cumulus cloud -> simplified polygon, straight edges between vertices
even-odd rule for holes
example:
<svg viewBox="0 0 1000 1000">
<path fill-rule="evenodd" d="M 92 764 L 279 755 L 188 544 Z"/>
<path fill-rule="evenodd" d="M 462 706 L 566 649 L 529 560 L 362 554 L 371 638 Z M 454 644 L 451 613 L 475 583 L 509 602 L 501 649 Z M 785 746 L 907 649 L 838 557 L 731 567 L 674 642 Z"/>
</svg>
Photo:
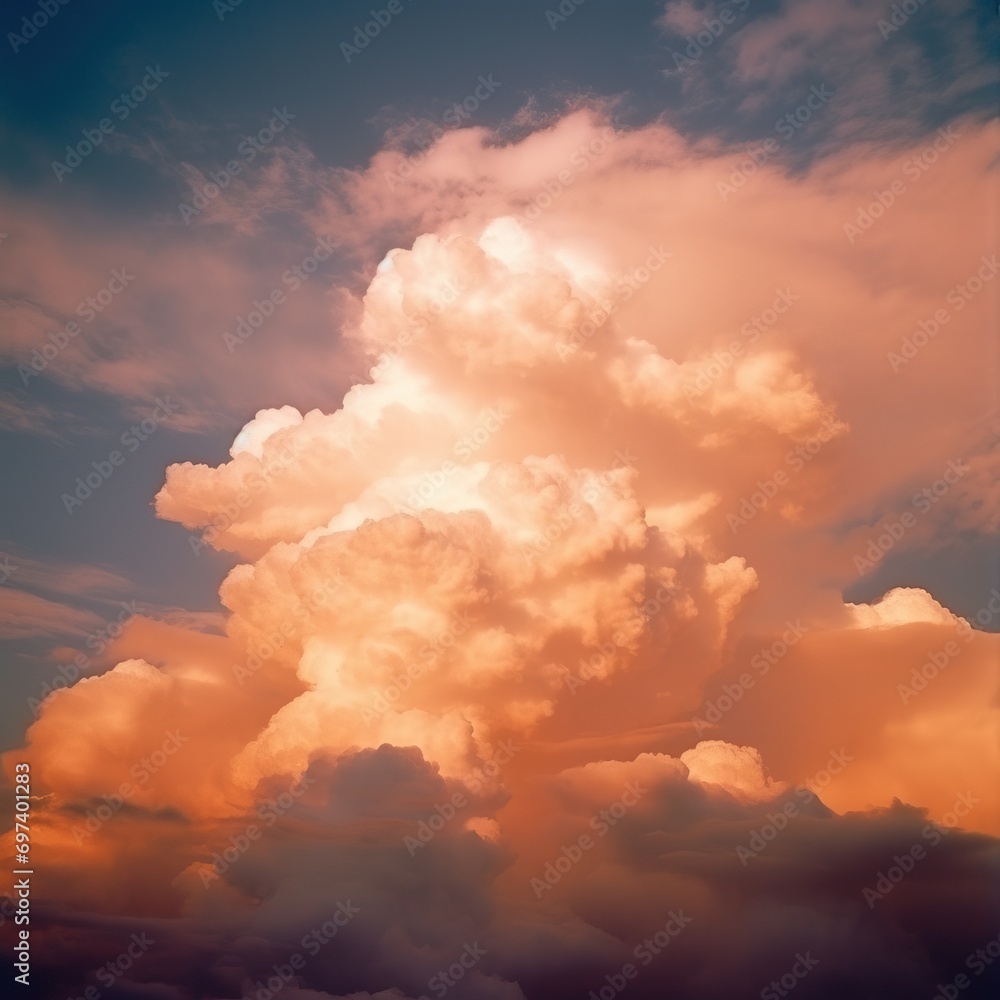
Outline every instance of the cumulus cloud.
<svg viewBox="0 0 1000 1000">
<path fill-rule="evenodd" d="M 386 193 L 384 176 L 400 159 L 386 149 L 366 169 L 341 178 L 316 227 L 368 217 L 351 245 L 372 276 L 364 296 L 344 307 L 352 353 L 370 374 L 324 408 L 264 407 L 235 437 L 228 463 L 171 465 L 155 506 L 185 544 L 234 552 L 242 560 L 223 581 L 224 636 L 138 618 L 115 644 L 116 667 L 50 696 L 17 758 L 35 764 L 38 848 L 47 852 L 47 941 L 74 929 L 53 977 L 59 989 L 79 989 L 114 949 L 124 916 L 141 916 L 161 942 L 129 974 L 136 995 L 245 995 L 277 975 L 291 996 L 419 998 L 449 977 L 454 998 L 563 998 L 600 989 L 633 960 L 648 994 L 719 998 L 758 978 L 763 989 L 817 940 L 825 942 L 811 995 L 900 987 L 906 996 L 947 974 L 994 925 L 985 877 L 997 854 L 996 642 L 918 587 L 896 588 L 874 605 L 846 604 L 840 596 L 868 551 L 920 482 L 932 492 L 890 548 L 935 545 L 959 508 L 969 531 L 990 531 L 996 511 L 967 502 L 990 463 L 985 444 L 966 449 L 984 374 L 940 369 L 944 340 L 928 342 L 899 373 L 886 356 L 969 270 L 966 230 L 991 164 L 994 128 L 965 124 L 962 143 L 855 247 L 842 230 L 897 160 L 847 156 L 799 179 L 765 163 L 729 202 L 733 162 L 658 125 L 631 132 L 611 127 L 598 108 L 503 146 L 473 128 L 441 137 L 402 194 Z M 984 295 L 951 313 L 950 333 L 972 351 L 984 347 Z M 913 875 L 871 903 L 863 893 L 906 853 Z M 375 235 L 390 217 L 409 237 L 386 252 Z M 978 478 L 943 477 L 948 461 L 968 458 Z M 901 247 L 896 266 L 873 252 L 890 237 Z M 943 912 L 957 924 L 953 938 L 933 938 Z M 932 222 L 936 243 L 907 238 Z"/>
</svg>

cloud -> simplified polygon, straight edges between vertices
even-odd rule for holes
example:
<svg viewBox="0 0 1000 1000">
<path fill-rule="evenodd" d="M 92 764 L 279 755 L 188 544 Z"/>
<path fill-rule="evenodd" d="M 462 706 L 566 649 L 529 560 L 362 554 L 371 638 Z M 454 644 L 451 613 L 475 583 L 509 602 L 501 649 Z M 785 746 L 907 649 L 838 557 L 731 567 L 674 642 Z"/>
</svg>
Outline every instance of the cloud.
<svg viewBox="0 0 1000 1000">
<path fill-rule="evenodd" d="M 81 988 L 83 971 L 111 961 L 137 929 L 156 943 L 129 974 L 134 988 L 246 995 L 278 975 L 292 995 L 356 996 L 361 983 L 376 991 L 392 982 L 391 996 L 420 997 L 449 981 L 457 997 L 570 997 L 601 988 L 630 961 L 641 972 L 636 984 L 650 996 L 669 988 L 677 997 L 726 997 L 738 983 L 778 980 L 801 952 L 814 959 L 808 995 L 826 995 L 847 984 L 901 984 L 905 995 L 964 961 L 969 942 L 986 944 L 995 933 L 987 872 L 997 857 L 995 840 L 935 825 L 919 810 L 899 804 L 871 814 L 838 816 L 801 787 L 747 801 L 689 773 L 681 761 L 665 756 L 598 762 L 557 775 L 532 823 L 533 837 L 519 858 L 450 822 L 411 858 L 402 835 L 448 791 L 442 779 L 416 751 L 386 747 L 314 763 L 307 792 L 275 818 L 264 837 L 250 841 L 246 820 L 202 833 L 208 842 L 192 851 L 178 837 L 159 834 L 160 853 L 143 875 L 150 891 L 188 858 L 201 856 L 173 884 L 185 899 L 181 912 L 132 920 L 53 909 L 45 913 L 47 954 L 57 932 L 65 942 L 48 972 L 64 989 Z M 248 820 L 264 827 L 281 801 L 273 788 Z M 955 933 L 944 938 L 935 934 L 943 911 L 951 913 Z M 124 814 L 106 825 L 126 824 L 133 839 L 144 820 Z M 204 878 L 212 851 L 222 864 L 221 876 Z M 904 879 L 895 870 L 904 855 L 913 861 Z M 725 945 L 732 961 L 706 961 Z M 717 745 L 706 749 L 741 754 L 740 748 Z"/>
<path fill-rule="evenodd" d="M 612 126 L 597 107 L 504 145 L 476 128 L 442 135 L 401 191 L 385 181 L 402 164 L 398 150 L 382 150 L 365 170 L 318 175 L 314 228 L 349 233 L 348 249 L 369 267 L 367 292 L 340 303 L 351 362 L 370 370 L 344 397 L 331 384 L 324 407 L 264 406 L 235 437 L 227 463 L 171 465 L 155 505 L 184 544 L 236 551 L 242 560 L 223 581 L 224 635 L 138 617 L 111 647 L 117 666 L 52 695 L 7 766 L 33 764 L 38 849 L 46 853 L 44 942 L 76 929 L 53 974 L 60 989 L 79 989 L 114 950 L 122 916 L 140 914 L 163 943 L 134 968 L 134 990 L 241 996 L 300 956 L 289 994 L 423 996 L 444 971 L 456 999 L 584 996 L 637 962 L 647 994 L 723 998 L 750 981 L 764 989 L 821 940 L 811 991 L 927 991 L 996 930 L 987 877 L 997 853 L 996 636 L 973 628 L 922 587 L 895 588 L 871 606 L 843 602 L 862 560 L 940 546 L 956 521 L 984 538 L 995 524 L 980 401 L 988 383 L 989 293 L 956 291 L 981 264 L 982 192 L 992 177 L 996 127 L 959 122 L 960 138 L 912 183 L 905 166 L 930 140 L 890 154 L 851 150 L 792 177 L 775 161 L 750 164 L 656 124 L 632 132 Z M 899 174 L 906 191 L 853 241 L 845 228 Z M 873 902 L 865 895 L 905 854 L 914 864 Z M 924 340 L 897 372 L 888 357 L 907 338 Z M 918 326 L 945 308 L 948 340 Z"/>
<path fill-rule="evenodd" d="M 6 638 L 24 638 L 36 636 L 71 635 L 83 636 L 100 624 L 101 620 L 97 615 L 11 587 L 5 587 L 0 592 L 0 633 Z"/>
<path fill-rule="evenodd" d="M 668 2 L 659 20 L 659 24 L 671 32 L 686 35 L 694 33 L 704 27 L 703 20 L 711 14 L 711 9 L 696 7 L 692 0 L 680 0 L 680 2 Z"/>
<path fill-rule="evenodd" d="M 109 567 L 56 561 L 49 559 L 39 559 L 29 555 L 19 546 L 7 542 L 0 554 L 9 579 L 17 584 L 58 596 L 68 596 L 98 600 L 113 600 L 134 589 L 134 583 Z"/>
<path fill-rule="evenodd" d="M 10 231 L 0 299 L 8 322 L 0 356 L 13 389 L 2 410 L 25 410 L 17 425 L 56 434 L 51 409 L 33 398 L 44 380 L 75 392 L 95 391 L 116 399 L 129 415 L 142 415 L 154 397 L 173 390 L 183 403 L 174 426 L 189 431 L 205 431 L 247 416 L 243 392 L 251 384 L 257 398 L 268 399 L 276 370 L 288 371 L 287 392 L 295 385 L 319 384 L 317 361 L 329 372 L 339 355 L 336 344 L 284 336 L 289 330 L 326 328 L 329 307 L 323 292 L 337 272 L 330 253 L 323 250 L 323 271 L 306 274 L 302 267 L 315 252 L 320 238 L 293 228 L 274 235 L 269 260 L 253 262 L 235 243 L 230 227 L 194 233 L 179 221 L 160 218 L 148 220 L 160 236 L 154 243 L 137 241 L 134 231 L 94 217 L 86 206 L 60 214 L 20 194 L 0 192 Z M 225 340 L 239 329 L 249 330 L 253 337 L 234 348 Z M 270 316 L 261 318 L 254 305 L 278 292 L 277 307 L 269 300 Z M 72 250 L 85 238 L 90 249 L 85 256 Z"/>
<path fill-rule="evenodd" d="M 843 149 L 844 144 L 905 144 L 924 134 L 928 123 L 954 118 L 976 108 L 984 121 L 992 115 L 988 95 L 996 81 L 996 68 L 982 61 L 994 26 L 979 23 L 975 5 L 965 0 L 904 7 L 875 0 L 796 0 L 765 9 L 746 3 L 711 5 L 700 11 L 690 3 L 668 5 L 660 23 L 674 36 L 669 45 L 668 79 L 679 80 L 685 96 L 683 114 L 697 130 L 697 118 L 724 107 L 731 113 L 728 127 L 745 140 L 771 137 L 806 147 L 792 153 L 805 161 L 812 160 L 818 148 L 828 152 Z M 814 86 L 822 85 L 833 95 L 821 113 L 806 117 L 784 134 L 777 128 L 784 116 L 800 107 Z M 808 133 L 810 144 L 796 137 Z M 877 121 L 869 111 L 878 105 Z"/>
</svg>

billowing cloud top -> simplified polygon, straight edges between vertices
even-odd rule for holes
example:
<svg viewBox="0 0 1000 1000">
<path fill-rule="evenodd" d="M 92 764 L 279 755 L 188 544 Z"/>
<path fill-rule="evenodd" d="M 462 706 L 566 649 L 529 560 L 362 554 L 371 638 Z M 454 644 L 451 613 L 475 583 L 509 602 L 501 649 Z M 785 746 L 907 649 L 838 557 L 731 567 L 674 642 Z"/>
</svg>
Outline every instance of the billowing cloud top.
<svg viewBox="0 0 1000 1000">
<path fill-rule="evenodd" d="M 942 369 L 951 344 L 982 348 L 987 299 L 952 288 L 990 264 L 968 250 L 972 190 L 989 176 L 995 127 L 964 123 L 950 157 L 857 244 L 844 229 L 898 158 L 846 156 L 803 177 L 687 144 L 661 125 L 630 132 L 582 111 L 511 145 L 490 145 L 475 128 L 443 136 L 424 159 L 406 197 L 413 238 L 371 260 L 364 298 L 344 307 L 352 350 L 371 372 L 326 409 L 264 408 L 238 433 L 224 465 L 171 465 L 155 506 L 195 551 L 209 545 L 241 558 L 221 587 L 227 634 L 215 637 L 137 616 L 116 643 L 117 665 L 51 695 L 6 769 L 32 764 L 37 850 L 45 856 L 44 942 L 61 947 L 52 990 L 80 990 L 139 933 L 150 938 L 123 983 L 137 997 L 253 996 L 277 976 L 286 997 L 402 999 L 447 989 L 454 998 L 563 998 L 635 983 L 634 996 L 726 997 L 808 975 L 809 995 L 912 995 L 955 970 L 996 931 L 987 877 L 998 856 L 996 636 L 981 630 L 1000 609 L 968 623 L 918 587 L 897 588 L 873 604 L 845 603 L 839 593 L 896 547 L 933 548 L 949 523 L 980 533 L 996 528 L 995 449 L 982 435 L 971 362 Z M 403 213 L 401 196 L 377 189 L 399 157 L 389 150 L 339 184 L 316 229 L 372 213 L 352 249 L 364 260 L 384 217 Z M 951 338 L 916 335 L 927 315 Z M 928 943 L 945 913 L 955 934 Z M 932 227 L 936 242 L 908 238 Z"/>
</svg>

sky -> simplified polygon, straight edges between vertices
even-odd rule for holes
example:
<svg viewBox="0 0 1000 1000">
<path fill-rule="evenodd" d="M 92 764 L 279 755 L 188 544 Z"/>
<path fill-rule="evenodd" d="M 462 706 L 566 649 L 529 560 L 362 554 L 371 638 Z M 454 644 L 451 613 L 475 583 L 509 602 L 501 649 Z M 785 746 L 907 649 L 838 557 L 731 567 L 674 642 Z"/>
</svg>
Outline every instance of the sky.
<svg viewBox="0 0 1000 1000">
<path fill-rule="evenodd" d="M 350 1000 L 801 997 L 994 997 L 1000 984 L 1000 524 L 996 221 L 998 34 L 993 5 L 953 0 L 442 2 L 101 4 L 8 2 L 0 16 L 0 433 L 8 471 L 0 487 L 0 595 L 4 973 L 24 995 L 51 998 Z"/>
</svg>

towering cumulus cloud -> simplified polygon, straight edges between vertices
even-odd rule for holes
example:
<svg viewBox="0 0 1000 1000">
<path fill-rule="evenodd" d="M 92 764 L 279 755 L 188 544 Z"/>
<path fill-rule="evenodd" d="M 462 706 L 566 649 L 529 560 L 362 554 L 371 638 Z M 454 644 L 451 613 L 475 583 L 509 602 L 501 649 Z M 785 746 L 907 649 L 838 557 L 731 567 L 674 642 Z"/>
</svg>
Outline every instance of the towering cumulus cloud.
<svg viewBox="0 0 1000 1000">
<path fill-rule="evenodd" d="M 376 192 L 397 155 L 387 150 L 355 175 L 313 178 L 330 195 L 316 231 L 369 217 L 352 248 L 364 261 L 384 216 L 402 219 L 400 244 L 372 267 L 364 298 L 346 308 L 351 349 L 371 373 L 326 410 L 262 409 L 237 435 L 225 465 L 171 465 L 155 507 L 195 552 L 207 546 L 239 555 L 221 588 L 227 634 L 210 636 L 136 616 L 115 646 L 118 665 L 49 697 L 18 754 L 36 773 L 38 852 L 47 858 L 41 909 L 52 997 L 115 985 L 136 999 L 203 997 L 522 1000 L 759 996 L 924 997 L 965 971 L 970 997 L 996 986 L 998 829 L 996 635 L 986 632 L 993 606 L 969 623 L 918 587 L 895 588 L 873 604 L 845 603 L 840 594 L 892 547 L 934 546 L 942 523 L 987 531 L 997 512 L 985 486 L 997 462 L 953 380 L 927 381 L 935 343 L 899 374 L 885 358 L 900 340 L 884 298 L 908 320 L 927 311 L 922 292 L 900 305 L 895 273 L 869 278 L 852 243 L 824 253 L 811 231 L 841 224 L 887 164 L 863 159 L 794 179 L 765 164 L 731 205 L 717 191 L 733 164 L 657 125 L 631 133 L 579 112 L 517 143 L 499 146 L 475 128 L 440 137 L 403 193 Z M 950 240 L 970 210 L 949 176 L 985 177 L 993 131 L 970 124 L 951 165 L 912 198 Z M 954 423 L 927 431 L 929 465 L 876 427 L 920 401 L 953 405 Z M 954 336 L 981 338 L 976 302 L 952 317 Z M 914 244 L 910 272 L 939 253 Z M 887 216 L 871 243 L 905 223 Z M 986 948 L 980 974 L 965 961 Z"/>
</svg>

